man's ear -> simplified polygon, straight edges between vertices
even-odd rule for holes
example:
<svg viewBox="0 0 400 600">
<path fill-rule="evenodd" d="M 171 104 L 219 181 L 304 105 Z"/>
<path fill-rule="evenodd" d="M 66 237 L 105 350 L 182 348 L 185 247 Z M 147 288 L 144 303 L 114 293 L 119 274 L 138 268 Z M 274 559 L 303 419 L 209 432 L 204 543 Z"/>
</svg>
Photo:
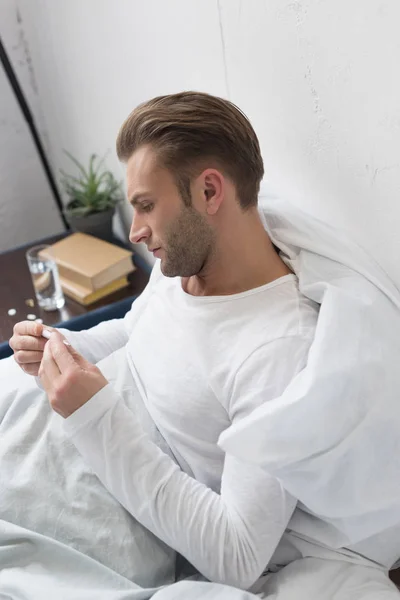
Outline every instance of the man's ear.
<svg viewBox="0 0 400 600">
<path fill-rule="evenodd" d="M 215 169 L 207 169 L 201 174 L 202 182 L 202 192 L 206 211 L 208 215 L 215 215 L 218 211 L 224 198 L 225 188 L 225 179 L 221 172 Z"/>
</svg>

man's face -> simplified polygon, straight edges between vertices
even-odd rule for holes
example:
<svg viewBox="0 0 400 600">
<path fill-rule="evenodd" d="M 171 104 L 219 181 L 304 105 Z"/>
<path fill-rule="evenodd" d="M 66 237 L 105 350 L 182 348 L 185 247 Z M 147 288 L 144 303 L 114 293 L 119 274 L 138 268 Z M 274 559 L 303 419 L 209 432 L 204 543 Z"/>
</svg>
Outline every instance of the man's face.
<svg viewBox="0 0 400 600">
<path fill-rule="evenodd" d="M 145 243 L 150 251 L 161 260 L 161 269 L 164 275 L 170 277 L 180 276 L 185 277 L 196 275 L 200 272 L 211 255 L 214 247 L 214 232 L 204 216 L 195 208 L 196 199 L 201 207 L 201 198 L 193 198 L 192 206 L 186 206 L 183 201 L 171 172 L 159 166 L 154 151 L 147 146 L 138 149 L 127 162 L 127 177 L 128 197 L 135 210 L 131 226 L 130 239 L 132 243 Z"/>
</svg>

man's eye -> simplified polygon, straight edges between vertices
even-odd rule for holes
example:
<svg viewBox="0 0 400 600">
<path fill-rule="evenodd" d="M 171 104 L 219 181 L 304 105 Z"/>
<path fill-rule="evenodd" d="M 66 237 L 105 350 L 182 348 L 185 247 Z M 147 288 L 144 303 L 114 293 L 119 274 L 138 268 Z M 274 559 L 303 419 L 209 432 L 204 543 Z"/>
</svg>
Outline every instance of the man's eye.
<svg viewBox="0 0 400 600">
<path fill-rule="evenodd" d="M 141 206 L 141 210 L 144 212 L 150 212 L 154 206 L 153 203 L 150 203 L 146 204 L 142 204 Z"/>
</svg>

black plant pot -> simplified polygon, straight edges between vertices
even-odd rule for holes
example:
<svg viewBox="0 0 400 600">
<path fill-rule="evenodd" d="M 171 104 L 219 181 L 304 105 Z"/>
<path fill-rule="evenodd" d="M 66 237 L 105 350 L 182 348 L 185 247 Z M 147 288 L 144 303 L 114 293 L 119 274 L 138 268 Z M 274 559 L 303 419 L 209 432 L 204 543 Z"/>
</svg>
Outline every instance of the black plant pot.
<svg viewBox="0 0 400 600">
<path fill-rule="evenodd" d="M 68 209 L 65 210 L 65 216 L 71 228 L 74 232 L 79 232 L 86 233 L 107 241 L 112 241 L 113 238 L 112 229 L 113 216 L 115 212 L 114 206 L 106 211 L 91 214 L 82 217 L 73 215 L 68 212 Z"/>
</svg>

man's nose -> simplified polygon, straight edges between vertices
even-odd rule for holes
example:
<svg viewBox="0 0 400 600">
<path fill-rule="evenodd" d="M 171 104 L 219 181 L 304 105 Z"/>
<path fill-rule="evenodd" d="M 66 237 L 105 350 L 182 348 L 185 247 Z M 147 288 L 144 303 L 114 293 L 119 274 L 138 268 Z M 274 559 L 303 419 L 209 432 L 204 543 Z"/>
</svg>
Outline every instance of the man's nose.
<svg viewBox="0 0 400 600">
<path fill-rule="evenodd" d="M 150 229 L 147 224 L 135 215 L 133 218 L 129 236 L 130 242 L 135 244 L 139 243 L 144 242 L 150 237 Z"/>
</svg>

